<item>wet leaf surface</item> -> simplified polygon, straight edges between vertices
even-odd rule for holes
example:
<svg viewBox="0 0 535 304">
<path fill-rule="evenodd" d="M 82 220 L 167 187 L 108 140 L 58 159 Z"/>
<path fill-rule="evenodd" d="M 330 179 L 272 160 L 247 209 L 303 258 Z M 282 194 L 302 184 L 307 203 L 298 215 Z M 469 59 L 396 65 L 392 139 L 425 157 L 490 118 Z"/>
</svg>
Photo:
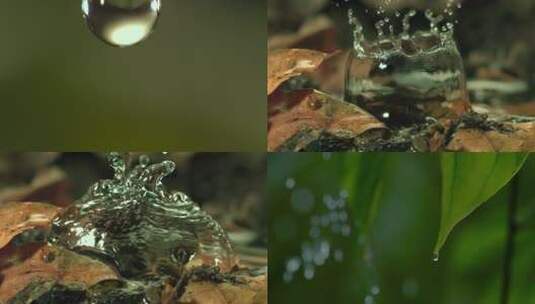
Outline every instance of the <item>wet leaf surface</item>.
<svg viewBox="0 0 535 304">
<path fill-rule="evenodd" d="M 48 282 L 50 281 L 64 285 L 71 284 L 77 284 L 82 286 L 89 287 L 101 281 L 118 278 L 116 272 L 106 264 L 53 245 L 34 243 L 19 246 L 12 244 L 3 248 L 0 252 L 0 276 L 1 280 L 0 289 L 0 301 L 7 301 L 25 288 L 31 283 L 38 282 Z"/>
<path fill-rule="evenodd" d="M 298 49 L 282 49 L 269 52 L 268 57 L 267 91 L 268 95 L 272 94 L 282 83 L 294 77 L 307 73 L 313 72 L 327 56 L 328 54 L 312 50 Z"/>
<path fill-rule="evenodd" d="M 535 151 L 535 122 L 525 122 L 527 123 L 510 124 L 511 131 L 487 130 L 483 130 L 474 128 L 466 129 L 461 129 L 455 132 L 451 140 L 446 149 L 450 151 L 479 152 L 512 152 Z"/>
<path fill-rule="evenodd" d="M 185 293 L 180 300 L 179 303 L 188 304 L 262 304 L 267 303 L 267 284 L 266 275 L 248 279 L 245 284 L 218 283 L 202 281 L 198 282 L 191 282 L 187 287 Z"/>
<path fill-rule="evenodd" d="M 25 203 L 14 202 L 10 203 L 0 204 L 0 248 L 1 248 L 8 244 L 14 237 L 22 232 L 30 229 L 39 228 L 48 229 L 54 216 L 61 210 L 59 208 L 49 204 L 24 202 Z"/>
<path fill-rule="evenodd" d="M 270 98 L 268 110 L 269 115 L 268 140 L 268 151 L 274 151 L 285 149 L 298 150 L 305 147 L 324 133 L 343 139 L 352 139 L 368 131 L 378 129 L 385 129 L 384 125 L 372 116 L 354 105 L 343 102 L 316 90 L 301 90 L 286 94 L 278 93 Z"/>
</svg>

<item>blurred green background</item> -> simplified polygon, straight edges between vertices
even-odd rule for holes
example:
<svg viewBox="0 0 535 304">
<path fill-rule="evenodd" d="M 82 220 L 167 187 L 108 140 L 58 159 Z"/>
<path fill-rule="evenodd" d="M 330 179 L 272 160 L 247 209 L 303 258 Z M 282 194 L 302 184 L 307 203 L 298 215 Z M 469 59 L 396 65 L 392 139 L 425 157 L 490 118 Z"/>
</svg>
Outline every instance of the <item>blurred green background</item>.
<svg viewBox="0 0 535 304">
<path fill-rule="evenodd" d="M 0 145 L 5 150 L 49 150 L 138 149 L 196 151 L 263 151 L 265 147 L 266 111 L 265 107 L 266 43 L 266 1 L 230 0 L 162 0 L 162 11 L 156 30 L 149 39 L 137 46 L 124 49 L 118 49 L 107 46 L 91 34 L 82 18 L 81 1 L 71 0 L 43 1 L 16 0 L 0 2 L 0 35 L 2 39 L 0 50 Z"/>
<path fill-rule="evenodd" d="M 343 153 L 320 153 L 288 154 L 269 154 L 267 188 L 270 214 L 269 225 L 270 301 L 274 303 L 333 303 L 482 304 L 500 303 L 503 261 L 507 228 L 507 203 L 510 197 L 510 184 L 503 188 L 486 203 L 455 227 L 443 248 L 438 262 L 433 262 L 433 246 L 436 240 L 440 219 L 441 174 L 438 154 L 378 153 L 365 154 Z M 519 173 L 519 207 L 517 212 L 518 232 L 516 239 L 509 304 L 535 304 L 535 197 L 535 157 L 531 155 Z M 344 187 L 344 179 L 352 169 L 347 162 L 356 157 L 363 157 L 364 163 L 385 162 L 382 172 L 369 172 L 370 177 L 376 173 L 383 182 L 378 199 L 376 217 L 366 235 L 354 202 L 363 196 L 349 196 L 342 210 L 348 214 L 348 219 L 342 222 L 353 227 L 350 235 L 337 234 L 332 218 L 334 212 L 327 207 L 333 200 L 340 202 L 352 190 Z M 330 258 L 315 260 L 312 277 L 303 266 L 306 248 L 316 240 L 327 240 Z M 315 233 L 312 222 L 330 217 L 330 224 L 322 227 L 320 237 L 310 237 Z M 290 263 L 295 256 L 300 262 L 299 269 L 289 276 L 287 269 L 296 267 Z M 311 251 L 315 257 L 322 249 L 321 245 Z"/>
</svg>

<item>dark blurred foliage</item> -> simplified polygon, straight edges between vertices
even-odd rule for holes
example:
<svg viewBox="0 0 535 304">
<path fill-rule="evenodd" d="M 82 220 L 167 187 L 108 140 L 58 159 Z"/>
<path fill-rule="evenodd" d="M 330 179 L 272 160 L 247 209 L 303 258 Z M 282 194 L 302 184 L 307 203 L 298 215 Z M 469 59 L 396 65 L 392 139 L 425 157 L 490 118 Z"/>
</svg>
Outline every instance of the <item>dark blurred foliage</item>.
<svg viewBox="0 0 535 304">
<path fill-rule="evenodd" d="M 1 147 L 11 150 L 78 150 L 123 149 L 201 151 L 262 151 L 265 147 L 266 111 L 264 104 L 266 1 L 228 0 L 185 1 L 173 0 L 162 1 L 162 11 L 156 30 L 150 38 L 139 45 L 124 49 L 118 49 L 107 46 L 91 34 L 83 21 L 80 0 L 42 1 L 1 1 L 0 11 L 2 46 L 0 50 L 0 127 Z"/>
<path fill-rule="evenodd" d="M 352 250 L 362 237 L 362 230 L 356 220 L 351 196 L 346 203 L 353 229 L 352 235 L 343 238 L 328 232 L 323 234 L 331 244 L 331 258 L 321 266 L 316 266 L 312 279 L 307 280 L 301 267 L 289 283 L 284 280 L 287 263 L 291 258 L 302 254 L 304 245 L 311 240 L 311 219 L 328 211 L 326 198 L 345 190 L 343 184 L 344 177 L 353 169 L 347 165 L 347 160 L 359 156 L 350 153 L 336 154 L 307 153 L 303 154 L 273 154 L 269 155 L 268 184 L 270 249 L 269 253 L 270 267 L 270 300 L 276 303 L 390 303 L 425 304 L 432 303 L 455 304 L 480 304 L 499 303 L 502 286 L 502 273 L 507 227 L 507 205 L 510 198 L 510 185 L 506 186 L 487 202 L 455 227 L 443 248 L 438 262 L 433 262 L 432 250 L 437 236 L 440 217 L 441 177 L 437 154 L 383 153 L 385 168 L 380 174 L 383 182 L 379 197 L 377 214 L 369 230 L 368 241 L 372 259 L 371 267 L 365 267 L 357 262 L 364 257 Z M 535 189 L 531 186 L 535 181 L 535 157 L 530 156 L 518 176 L 520 185 L 519 206 L 517 217 L 519 228 L 515 244 L 510 304 L 535 304 L 533 285 L 535 278 Z M 309 191 L 312 195 L 313 208 L 296 208 L 296 194 L 300 191 Z M 337 247 L 344 250 L 343 260 L 339 262 L 332 258 L 332 250 Z M 378 294 L 367 300 L 361 290 Z M 363 158 L 377 157 L 378 152 Z"/>
</svg>

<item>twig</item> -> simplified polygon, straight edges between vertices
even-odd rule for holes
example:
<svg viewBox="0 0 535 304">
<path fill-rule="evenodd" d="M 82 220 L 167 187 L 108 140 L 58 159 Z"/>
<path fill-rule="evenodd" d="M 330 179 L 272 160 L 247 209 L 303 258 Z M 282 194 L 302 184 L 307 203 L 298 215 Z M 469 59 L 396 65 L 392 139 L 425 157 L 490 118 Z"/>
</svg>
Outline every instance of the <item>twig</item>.
<svg viewBox="0 0 535 304">
<path fill-rule="evenodd" d="M 517 230 L 516 215 L 518 200 L 518 182 L 519 178 L 516 174 L 512 181 L 510 196 L 510 200 L 508 203 L 507 226 L 507 235 L 504 259 L 501 296 L 500 304 L 507 304 L 509 300 L 510 289 L 512 277 L 512 266 L 514 254 L 514 243 Z"/>
</svg>

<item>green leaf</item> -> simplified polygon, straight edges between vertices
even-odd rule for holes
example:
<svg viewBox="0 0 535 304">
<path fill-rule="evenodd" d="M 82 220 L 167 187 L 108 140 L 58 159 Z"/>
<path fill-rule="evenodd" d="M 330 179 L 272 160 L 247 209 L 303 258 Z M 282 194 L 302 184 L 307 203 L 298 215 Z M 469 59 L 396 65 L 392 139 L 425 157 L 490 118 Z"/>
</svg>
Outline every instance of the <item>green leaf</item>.
<svg viewBox="0 0 535 304">
<path fill-rule="evenodd" d="M 491 197 L 510 181 L 522 166 L 528 154 L 526 153 L 443 153 L 441 157 L 442 179 L 442 207 L 441 222 L 438 236 L 434 251 L 435 255 L 438 255 L 439 251 L 444 244 L 449 234 L 457 223 L 458 223 Z"/>
<path fill-rule="evenodd" d="M 363 228 L 362 233 L 367 234 L 369 227 L 375 218 L 378 207 L 378 203 L 380 199 L 383 181 L 382 176 L 387 153 L 360 153 L 356 154 L 348 153 L 345 156 L 345 168 L 344 185 L 348 193 L 348 199 L 353 211 L 353 216 L 355 223 Z"/>
</svg>

